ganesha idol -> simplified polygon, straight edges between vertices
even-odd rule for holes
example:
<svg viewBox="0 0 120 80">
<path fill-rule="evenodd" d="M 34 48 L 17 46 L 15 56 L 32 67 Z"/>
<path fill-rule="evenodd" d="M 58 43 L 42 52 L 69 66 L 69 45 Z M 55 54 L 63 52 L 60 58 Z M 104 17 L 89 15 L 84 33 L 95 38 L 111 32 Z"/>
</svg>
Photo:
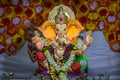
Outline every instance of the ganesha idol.
<svg viewBox="0 0 120 80">
<path fill-rule="evenodd" d="M 38 63 L 38 74 L 36 74 L 40 76 L 41 80 L 69 80 L 73 78 L 74 78 L 77 80 L 81 80 L 80 77 L 82 75 L 87 74 L 88 60 L 84 53 L 84 52 L 87 48 L 92 42 L 92 36 L 91 38 L 92 32 L 90 31 L 89 30 L 86 34 L 86 38 L 84 42 L 79 36 L 80 34 L 84 29 L 84 27 L 80 24 L 78 20 L 75 20 L 75 16 L 72 10 L 68 7 L 63 5 L 58 5 L 60 6 L 57 6 L 49 13 L 48 20 L 43 23 L 39 28 L 38 26 L 38 31 L 35 31 L 34 33 L 35 35 L 31 40 L 34 45 L 35 48 L 36 46 L 36 49 L 32 48 L 33 49 L 33 53 L 30 53 L 30 51 L 27 51 L 31 54 L 35 53 L 35 56 Z"/>
</svg>

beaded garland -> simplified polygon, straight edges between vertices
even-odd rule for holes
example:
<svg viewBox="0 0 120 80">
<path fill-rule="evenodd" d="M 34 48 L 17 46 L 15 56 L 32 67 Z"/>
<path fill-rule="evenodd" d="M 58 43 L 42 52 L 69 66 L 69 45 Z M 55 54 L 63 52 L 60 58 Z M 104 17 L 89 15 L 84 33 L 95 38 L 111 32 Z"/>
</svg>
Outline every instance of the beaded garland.
<svg viewBox="0 0 120 80">
<path fill-rule="evenodd" d="M 47 48 L 43 48 L 43 51 L 46 56 L 48 61 L 50 65 L 52 65 L 53 68 L 51 68 L 55 70 L 53 71 L 57 71 L 59 74 L 58 75 L 60 80 L 62 80 L 64 77 L 64 80 L 68 80 L 67 77 L 67 73 L 66 73 L 68 69 L 69 69 L 75 58 L 74 50 L 75 51 L 77 49 L 74 45 L 70 45 L 72 46 L 72 50 L 70 51 L 70 55 L 69 59 L 65 62 L 63 66 L 60 66 L 58 65 L 50 54 L 49 48 L 50 49 L 52 49 L 52 46 L 48 46 Z"/>
</svg>

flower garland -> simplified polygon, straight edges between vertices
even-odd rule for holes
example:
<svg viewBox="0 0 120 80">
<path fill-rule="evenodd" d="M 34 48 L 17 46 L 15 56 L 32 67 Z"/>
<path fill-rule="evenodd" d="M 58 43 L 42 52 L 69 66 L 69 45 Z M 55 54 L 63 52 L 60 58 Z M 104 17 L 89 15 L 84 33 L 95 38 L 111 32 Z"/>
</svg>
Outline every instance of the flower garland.
<svg viewBox="0 0 120 80">
<path fill-rule="evenodd" d="M 74 50 L 72 50 L 69 58 L 67 62 L 62 66 L 61 67 L 58 65 L 50 54 L 48 50 L 45 50 L 45 54 L 49 63 L 50 63 L 50 66 L 51 64 L 54 68 L 59 74 L 59 76 L 60 80 L 63 80 L 64 77 L 64 80 L 68 80 L 67 77 L 67 72 L 66 74 L 67 71 L 70 67 L 73 62 L 73 61 L 75 58 Z"/>
</svg>

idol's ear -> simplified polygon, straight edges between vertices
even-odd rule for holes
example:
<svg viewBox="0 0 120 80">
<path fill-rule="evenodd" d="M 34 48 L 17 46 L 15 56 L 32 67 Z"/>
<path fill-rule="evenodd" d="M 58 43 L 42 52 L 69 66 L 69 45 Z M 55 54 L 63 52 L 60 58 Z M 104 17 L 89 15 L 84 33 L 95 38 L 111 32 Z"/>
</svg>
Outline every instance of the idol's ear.
<svg viewBox="0 0 120 80">
<path fill-rule="evenodd" d="M 55 27 L 53 22 L 51 21 L 47 21 L 45 22 L 44 22 L 42 26 L 37 29 L 41 32 L 42 32 L 43 36 L 48 40 L 53 40 L 56 36 Z"/>
<path fill-rule="evenodd" d="M 68 20 L 67 33 L 68 34 L 66 34 L 68 39 L 71 40 L 77 38 L 79 36 L 80 32 L 84 30 L 84 27 L 78 22 L 80 21 L 69 19 Z"/>
<path fill-rule="evenodd" d="M 38 30 L 41 32 L 43 32 L 42 28 L 40 27 L 42 26 L 38 27 Z"/>
</svg>

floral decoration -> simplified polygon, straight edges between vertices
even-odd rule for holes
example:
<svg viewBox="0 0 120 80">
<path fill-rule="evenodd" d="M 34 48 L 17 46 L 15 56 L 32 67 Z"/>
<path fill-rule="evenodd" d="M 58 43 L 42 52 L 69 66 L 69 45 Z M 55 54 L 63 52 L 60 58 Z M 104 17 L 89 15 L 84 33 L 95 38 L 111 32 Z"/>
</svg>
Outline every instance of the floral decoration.
<svg viewBox="0 0 120 80">
<path fill-rule="evenodd" d="M 18 47 L 13 44 L 10 45 L 6 48 L 7 50 L 8 51 L 10 52 L 6 54 L 11 55 L 15 55 L 17 51 L 17 49 Z"/>
<path fill-rule="evenodd" d="M 0 44 L 0 54 L 5 52 L 5 45 L 1 43 Z"/>
<path fill-rule="evenodd" d="M 13 23 L 14 25 L 18 25 L 20 23 L 21 19 L 19 17 L 15 17 L 14 19 L 13 17 Z"/>
<path fill-rule="evenodd" d="M 16 34 L 13 36 L 13 43 L 17 45 L 22 46 L 22 45 L 25 41 L 24 36 L 23 36 Z"/>
<path fill-rule="evenodd" d="M 98 14 L 96 13 L 88 13 L 88 19 L 93 20 L 99 19 L 98 18 Z"/>
<path fill-rule="evenodd" d="M 87 30 L 91 30 L 92 31 L 96 28 L 94 23 L 88 23 L 87 25 L 86 23 L 86 28 Z"/>
<path fill-rule="evenodd" d="M 4 34 L 6 30 L 4 26 L 0 25 L 0 34 Z"/>
<path fill-rule="evenodd" d="M 103 30 L 105 28 L 106 24 L 104 20 L 101 20 L 99 21 L 97 26 L 98 26 L 100 30 Z"/>
<path fill-rule="evenodd" d="M 118 11 L 117 16 L 118 19 L 120 19 L 120 11 Z"/>
<path fill-rule="evenodd" d="M 110 47 L 113 51 L 118 52 L 120 52 L 120 42 L 118 41 L 113 41 L 115 42 L 111 42 Z"/>
<path fill-rule="evenodd" d="M 3 35 L 0 35 L 0 42 L 4 41 L 3 40 Z"/>
<path fill-rule="evenodd" d="M 11 4 L 14 5 L 19 5 L 17 4 L 21 1 L 17 0 L 11 0 Z"/>
<path fill-rule="evenodd" d="M 111 11 L 115 12 L 117 9 L 117 3 L 112 3 L 111 5 L 110 3 L 109 10 L 110 11 Z"/>
<path fill-rule="evenodd" d="M 21 6 L 18 5 L 14 7 L 14 11 L 16 14 L 20 14 L 23 10 Z"/>
<path fill-rule="evenodd" d="M 96 10 L 97 6 L 98 8 L 98 3 L 95 1 L 91 3 L 90 6 L 91 11 L 92 10 Z"/>
<path fill-rule="evenodd" d="M 82 11 L 83 14 L 87 14 L 89 10 L 88 6 L 88 2 L 86 1 L 84 1 L 83 4 L 82 3 L 79 9 L 81 13 Z"/>
<path fill-rule="evenodd" d="M 103 18 L 107 17 L 109 12 L 107 8 L 108 7 L 102 7 L 98 8 L 97 12 L 99 15 L 99 17 Z"/>
<path fill-rule="evenodd" d="M 48 49 L 46 47 L 44 50 L 46 56 L 48 61 L 52 67 L 51 71 L 53 74 L 56 72 L 53 73 L 53 70 L 58 72 L 59 74 L 58 73 L 58 79 L 63 80 L 61 79 L 68 80 L 67 77 L 67 73 L 66 73 L 68 69 L 69 69 L 73 62 L 75 58 L 74 49 L 76 49 L 76 47 L 72 47 L 74 48 L 69 52 L 71 52 L 70 55 L 69 59 L 65 62 L 63 66 L 59 66 L 55 61 L 51 55 Z M 57 78 L 57 75 L 55 75 L 56 76 Z M 51 73 L 51 75 L 52 75 L 52 74 Z M 53 78 L 54 80 L 54 77 Z"/>
<path fill-rule="evenodd" d="M 4 10 L 1 6 L 0 8 L 0 16 L 1 16 L 4 14 Z"/>
<path fill-rule="evenodd" d="M 91 31 L 98 30 L 102 30 L 104 34 L 107 41 L 108 41 L 109 45 L 114 45 L 118 43 L 120 38 L 119 32 L 120 14 L 120 10 L 119 6 L 120 2 L 119 0 L 97 0 L 99 1 L 94 0 L 88 1 L 84 0 L 78 1 L 80 0 L 51 0 L 53 1 L 45 0 L 1 0 L 0 3 L 0 20 L 1 24 L 0 29 L 0 35 L 2 35 L 0 40 L 3 49 L 3 47 L 3 46 L 9 48 L 7 47 L 13 44 L 16 50 L 14 53 L 15 56 L 16 52 L 16 51 L 20 49 L 21 45 L 22 45 L 26 42 L 25 41 L 29 39 L 30 35 L 26 35 L 28 34 L 28 31 L 33 31 L 37 29 L 37 27 L 43 25 L 41 24 L 47 20 L 48 20 L 48 15 L 51 10 L 56 6 L 60 4 L 63 4 L 69 7 L 74 11 L 76 18 L 81 24 L 81 25 L 85 27 L 85 30 L 93 30 Z M 1 53 L 7 53 L 12 54 L 9 49 L 4 49 L 0 52 Z M 113 51 L 120 51 L 118 50 L 113 50 L 112 46 L 110 46 Z M 114 37 L 114 40 L 110 39 L 110 37 Z M 114 35 L 110 32 L 113 31 L 114 33 Z M 111 42 L 115 41 L 114 42 L 114 43 Z M 20 32 L 19 30 L 20 28 Z"/>
</svg>

